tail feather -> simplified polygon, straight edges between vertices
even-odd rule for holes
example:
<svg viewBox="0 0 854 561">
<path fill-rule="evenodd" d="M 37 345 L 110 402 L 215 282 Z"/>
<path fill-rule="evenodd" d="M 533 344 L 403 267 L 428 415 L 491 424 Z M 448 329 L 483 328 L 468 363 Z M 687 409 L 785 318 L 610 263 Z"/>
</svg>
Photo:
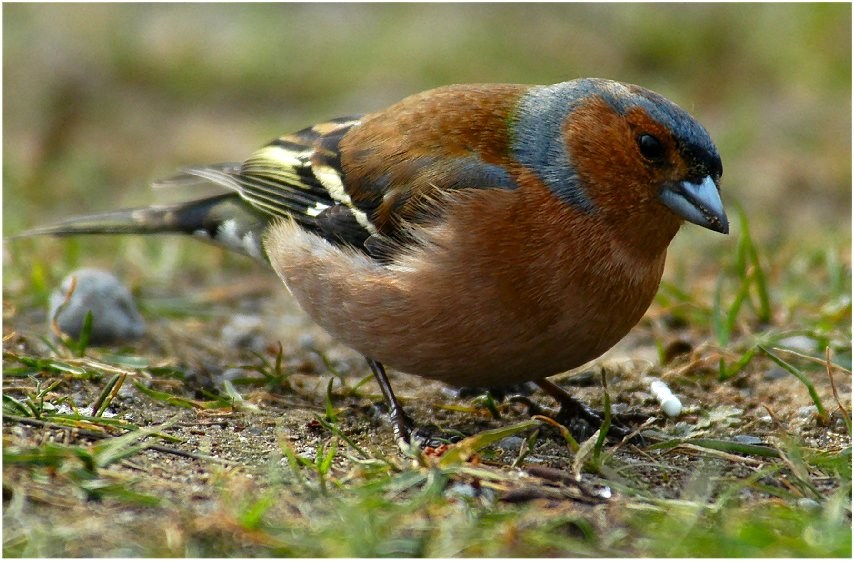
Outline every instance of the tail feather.
<svg viewBox="0 0 854 561">
<path fill-rule="evenodd" d="M 204 199 L 171 205 L 134 208 L 77 217 L 26 231 L 13 236 L 17 238 L 40 236 L 69 236 L 95 234 L 153 234 L 172 233 L 193 235 L 229 249 L 266 261 L 262 245 L 262 235 L 270 220 L 270 216 L 245 204 L 237 194 L 229 193 Z"/>
</svg>

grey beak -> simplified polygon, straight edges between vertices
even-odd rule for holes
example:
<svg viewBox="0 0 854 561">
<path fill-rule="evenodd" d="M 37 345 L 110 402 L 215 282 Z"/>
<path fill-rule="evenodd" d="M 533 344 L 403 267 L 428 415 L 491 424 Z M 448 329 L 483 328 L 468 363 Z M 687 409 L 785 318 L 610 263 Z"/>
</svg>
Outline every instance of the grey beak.
<svg viewBox="0 0 854 561">
<path fill-rule="evenodd" d="M 729 230 L 728 220 L 720 196 L 717 185 L 710 176 L 706 176 L 699 184 L 688 181 L 678 182 L 667 187 L 660 193 L 660 200 L 677 215 L 690 222 L 720 233 L 727 234 Z"/>
</svg>

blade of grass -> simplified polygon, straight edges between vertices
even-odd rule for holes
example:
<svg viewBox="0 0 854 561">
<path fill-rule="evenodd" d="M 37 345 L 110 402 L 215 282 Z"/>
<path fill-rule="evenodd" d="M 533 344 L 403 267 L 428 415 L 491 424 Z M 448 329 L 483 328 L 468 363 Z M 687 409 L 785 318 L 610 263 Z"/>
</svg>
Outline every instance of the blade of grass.
<svg viewBox="0 0 854 561">
<path fill-rule="evenodd" d="M 738 454 L 772 458 L 779 457 L 778 451 L 768 446 L 756 445 L 716 439 L 691 439 L 684 442 L 700 447 L 734 454 Z"/>
<path fill-rule="evenodd" d="M 689 444 L 698 447 L 730 453 L 748 455 L 752 455 L 762 457 L 779 457 L 779 453 L 773 448 L 766 446 L 746 444 L 731 441 L 715 439 L 702 439 L 694 438 L 692 439 L 672 439 L 657 443 L 649 446 L 646 450 L 671 449 L 684 444 Z"/>
<path fill-rule="evenodd" d="M 757 346 L 752 346 L 732 365 L 727 368 L 723 357 L 720 359 L 721 369 L 720 381 L 724 381 L 734 377 L 739 373 L 752 361 L 756 354 L 757 350 Z"/>
<path fill-rule="evenodd" d="M 439 464 L 440 467 L 446 467 L 465 462 L 473 455 L 480 450 L 507 437 L 515 435 L 526 430 L 540 426 L 540 421 L 535 419 L 528 420 L 512 425 L 495 429 L 483 431 L 462 440 L 450 446 L 447 452 L 440 457 Z"/>
<path fill-rule="evenodd" d="M 771 318 L 771 307 L 769 293 L 767 285 L 767 277 L 760 262 L 758 251 L 750 233 L 748 220 L 746 215 L 741 207 L 737 207 L 737 210 L 742 231 L 742 236 L 740 242 L 744 249 L 749 275 L 752 280 L 751 284 L 755 287 L 758 300 L 758 306 L 753 304 L 751 299 L 751 304 L 754 308 L 760 323 L 768 323 Z"/>
<path fill-rule="evenodd" d="M 829 421 L 828 413 L 823 405 L 815 387 L 809 379 L 799 370 L 763 346 L 758 344 L 758 348 L 762 351 L 779 366 L 797 378 L 807 389 L 817 409 L 819 418 L 824 423 Z"/>
<path fill-rule="evenodd" d="M 145 387 L 145 385 L 137 381 L 133 381 L 134 387 L 147 396 L 157 401 L 170 405 L 186 408 L 209 409 L 231 409 L 233 404 L 232 400 L 228 397 L 207 401 L 194 400 L 177 396 Z"/>
<path fill-rule="evenodd" d="M 532 419 L 543 422 L 557 428 L 567 444 L 569 450 L 574 454 L 578 452 L 580 446 L 576 439 L 573 437 L 568 428 L 551 418 L 544 415 L 533 415 Z"/>
<path fill-rule="evenodd" d="M 29 417 L 31 413 L 30 409 L 22 402 L 12 396 L 5 393 L 2 395 L 3 403 L 4 413 L 9 413 L 15 415 L 20 415 L 25 417 Z"/>
<path fill-rule="evenodd" d="M 364 459 L 370 459 L 371 457 L 365 450 L 360 447 L 351 439 L 342 433 L 336 426 L 319 416 L 315 416 L 316 420 L 324 427 L 346 443 L 358 453 Z"/>
<path fill-rule="evenodd" d="M 325 410 L 326 420 L 333 424 L 337 422 L 337 415 L 333 404 L 333 400 L 332 389 L 335 378 L 330 378 L 326 388 L 325 405 Z"/>
<path fill-rule="evenodd" d="M 125 373 L 119 374 L 113 376 L 101 392 L 92 407 L 93 416 L 98 417 L 102 416 L 122 386 L 127 376 Z"/>
<path fill-rule="evenodd" d="M 611 402 L 607 384 L 606 370 L 602 368 L 601 375 L 601 381 L 603 393 L 603 422 L 599 430 L 599 433 L 593 451 L 593 458 L 594 464 L 599 465 L 601 452 L 607 437 L 611 424 Z"/>
</svg>

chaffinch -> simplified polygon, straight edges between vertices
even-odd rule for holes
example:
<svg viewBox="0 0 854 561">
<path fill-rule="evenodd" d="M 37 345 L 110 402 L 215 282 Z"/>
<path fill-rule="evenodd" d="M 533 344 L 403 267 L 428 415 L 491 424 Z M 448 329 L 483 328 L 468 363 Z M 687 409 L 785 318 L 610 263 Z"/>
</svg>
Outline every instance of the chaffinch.
<svg viewBox="0 0 854 561">
<path fill-rule="evenodd" d="M 225 194 L 177 205 L 143 208 L 74 219 L 30 232 L 48 234 L 185 232 L 269 262 L 307 314 L 334 337 L 366 357 L 389 404 L 397 437 L 408 438 L 412 425 L 395 398 L 382 365 L 458 386 L 497 386 L 533 381 L 568 406 L 579 404 L 545 377 L 575 368 L 595 358 L 617 343 L 641 318 L 658 289 L 668 245 L 684 220 L 726 234 L 729 226 L 719 194 L 722 163 L 708 132 L 688 113 L 660 95 L 638 86 L 588 77 L 548 86 L 493 84 L 452 85 L 413 95 L 381 111 L 328 121 L 276 139 L 242 162 L 189 168 L 176 180 L 201 179 L 224 187 Z"/>
</svg>

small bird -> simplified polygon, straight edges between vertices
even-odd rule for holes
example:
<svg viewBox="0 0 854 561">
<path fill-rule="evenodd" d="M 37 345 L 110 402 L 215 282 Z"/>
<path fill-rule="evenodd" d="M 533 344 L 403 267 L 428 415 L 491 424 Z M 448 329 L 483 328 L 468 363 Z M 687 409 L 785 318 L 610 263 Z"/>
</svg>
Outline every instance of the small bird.
<svg viewBox="0 0 854 561">
<path fill-rule="evenodd" d="M 416 94 L 378 112 L 330 120 L 273 140 L 245 161 L 189 168 L 165 184 L 205 181 L 223 188 L 223 194 L 174 205 L 139 208 L 77 218 L 29 231 L 26 235 L 183 232 L 249 255 L 272 266 L 304 311 L 333 337 L 365 356 L 387 401 L 397 438 L 408 440 L 415 427 L 395 397 L 383 366 L 457 386 L 502 386 L 533 381 L 565 407 L 584 413 L 587 409 L 546 377 L 572 369 L 601 355 L 625 336 L 644 314 L 659 287 L 668 246 L 684 220 L 726 235 L 728 222 L 720 196 L 721 159 L 709 134 L 690 114 L 660 95 L 638 86 L 599 78 L 583 78 L 552 85 L 480 84 L 451 85 Z"/>
</svg>

